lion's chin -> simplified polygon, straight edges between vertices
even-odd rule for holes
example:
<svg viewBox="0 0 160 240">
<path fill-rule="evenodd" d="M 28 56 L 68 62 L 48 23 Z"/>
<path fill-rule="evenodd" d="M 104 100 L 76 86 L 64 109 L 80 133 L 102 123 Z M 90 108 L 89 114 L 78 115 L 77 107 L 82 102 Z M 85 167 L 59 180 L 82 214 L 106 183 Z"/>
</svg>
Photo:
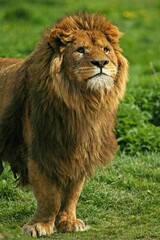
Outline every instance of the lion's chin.
<svg viewBox="0 0 160 240">
<path fill-rule="evenodd" d="M 91 90 L 92 91 L 98 91 L 111 90 L 113 88 L 114 84 L 114 79 L 111 77 L 107 75 L 103 74 L 98 74 L 100 75 L 96 75 L 91 78 L 88 79 L 87 84 L 87 88 Z"/>
</svg>

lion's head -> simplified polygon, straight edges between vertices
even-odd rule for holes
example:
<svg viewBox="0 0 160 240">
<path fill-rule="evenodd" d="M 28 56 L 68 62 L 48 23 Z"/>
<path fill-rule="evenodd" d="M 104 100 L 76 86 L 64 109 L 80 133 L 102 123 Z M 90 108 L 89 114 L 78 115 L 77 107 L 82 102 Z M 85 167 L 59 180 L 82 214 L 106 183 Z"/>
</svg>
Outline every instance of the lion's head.
<svg viewBox="0 0 160 240">
<path fill-rule="evenodd" d="M 61 20 L 49 31 L 47 36 L 49 45 L 50 45 L 54 52 L 54 56 L 51 65 L 50 71 L 54 81 L 53 86 L 58 96 L 60 96 L 67 104 L 78 100 L 73 98 L 73 96 L 79 96 L 89 92 L 94 94 L 99 93 L 103 94 L 115 91 L 118 99 L 122 98 L 124 93 L 127 76 L 127 60 L 122 56 L 120 47 L 119 46 L 119 39 L 121 35 L 117 27 L 108 22 L 103 16 L 96 14 L 89 15 L 85 14 L 81 15 L 78 15 L 67 17 Z M 73 92 L 72 97 L 72 102 L 69 97 L 68 93 Z"/>
</svg>

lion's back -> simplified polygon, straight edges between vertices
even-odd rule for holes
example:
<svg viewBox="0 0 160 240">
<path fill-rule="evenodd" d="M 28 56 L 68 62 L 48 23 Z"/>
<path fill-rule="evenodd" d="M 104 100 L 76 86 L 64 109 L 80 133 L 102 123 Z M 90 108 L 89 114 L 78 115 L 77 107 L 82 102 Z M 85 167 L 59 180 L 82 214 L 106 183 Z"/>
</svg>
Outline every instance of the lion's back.
<svg viewBox="0 0 160 240">
<path fill-rule="evenodd" d="M 12 65 L 16 65 L 24 61 L 22 60 L 24 59 L 10 58 L 0 58 L 0 71 Z"/>
</svg>

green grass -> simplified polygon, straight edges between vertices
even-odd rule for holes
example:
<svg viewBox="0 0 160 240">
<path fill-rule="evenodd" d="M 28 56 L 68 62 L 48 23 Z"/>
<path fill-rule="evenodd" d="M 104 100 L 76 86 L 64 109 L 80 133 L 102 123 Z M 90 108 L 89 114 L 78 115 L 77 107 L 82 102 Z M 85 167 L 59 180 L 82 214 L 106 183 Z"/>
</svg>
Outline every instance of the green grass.
<svg viewBox="0 0 160 240">
<path fill-rule="evenodd" d="M 103 0 L 98 2 L 97 0 L 88 1 L 84 0 L 77 1 L 71 0 L 25 0 L 21 1 L 9 0 L 0 0 L 0 57 L 25 57 L 32 52 L 40 37 L 45 28 L 50 26 L 54 23 L 56 19 L 63 17 L 64 15 L 79 11 L 86 11 L 91 12 L 98 11 L 104 14 L 125 33 L 121 41 L 121 46 L 124 50 L 124 54 L 128 59 L 130 63 L 130 68 L 128 88 L 128 92 L 137 92 L 139 89 L 142 95 L 141 86 L 148 86 L 151 81 L 156 87 L 160 78 L 160 62 L 159 58 L 160 54 L 159 33 L 160 19 L 160 0 L 115 0 L 111 1 Z M 120 154 L 109 169 L 98 172 L 96 176 L 87 182 L 83 191 L 78 207 L 78 215 L 85 220 L 87 224 L 91 226 L 90 230 L 86 232 L 73 234 L 59 234 L 55 233 L 52 237 L 44 239 L 71 240 L 144 240 L 156 240 L 160 239 L 160 176 L 159 172 L 160 168 L 159 153 L 151 153 L 145 154 L 136 152 L 137 157 Z M 31 191 L 23 192 L 15 187 L 11 173 L 8 173 L 8 166 L 6 166 L 3 174 L 0 178 L 0 239 L 19 239 L 26 240 L 32 238 L 22 235 L 20 227 L 27 222 L 33 213 L 35 208 L 35 203 Z"/>
<path fill-rule="evenodd" d="M 112 240 L 151 239 L 159 239 L 160 233 L 159 222 L 160 224 L 160 200 L 159 196 L 160 188 L 160 164 L 158 154 L 152 154 L 141 155 L 137 157 L 132 157 L 121 154 L 118 156 L 109 169 L 105 169 L 97 172 L 96 176 L 87 181 L 82 193 L 78 207 L 78 216 L 85 220 L 85 221 L 91 228 L 89 231 L 81 233 L 65 234 L 59 234 L 55 233 L 54 236 L 46 238 L 44 239 L 49 239 L 70 240 L 75 239 L 79 240 L 83 239 L 90 240 L 98 239 L 103 240 Z M 1 180 L 0 193 L 1 198 L 0 201 L 0 231 L 5 238 L 6 239 L 32 239 L 22 234 L 20 228 L 30 218 L 34 211 L 35 205 L 34 199 L 30 191 L 24 192 L 15 187 L 12 175 L 8 173 L 8 167 L 6 167 L 4 172 L 0 179 Z"/>
</svg>

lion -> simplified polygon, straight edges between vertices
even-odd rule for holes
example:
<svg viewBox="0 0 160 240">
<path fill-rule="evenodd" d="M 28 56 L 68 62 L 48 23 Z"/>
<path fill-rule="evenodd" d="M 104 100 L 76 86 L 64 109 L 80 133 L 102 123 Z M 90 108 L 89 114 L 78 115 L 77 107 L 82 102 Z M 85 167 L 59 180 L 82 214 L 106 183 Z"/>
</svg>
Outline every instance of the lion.
<svg viewBox="0 0 160 240">
<path fill-rule="evenodd" d="M 117 27 L 112 24 L 103 16 L 99 14 L 90 14 L 84 13 L 67 16 L 57 21 L 51 29 L 46 30 L 38 45 L 27 59 L 16 59 L 0 58 L 0 96 L 1 100 L 0 109 L 0 172 L 4 171 L 2 161 L 8 162 L 15 177 L 19 179 L 19 184 L 23 186 L 29 184 L 33 191 L 37 204 L 35 213 L 30 221 L 23 226 L 23 232 L 34 237 L 38 237 L 52 234 L 55 230 L 59 232 L 73 232 L 87 230 L 84 222 L 76 217 L 76 207 L 86 178 L 94 173 L 97 168 L 105 166 L 113 159 L 117 148 L 117 143 L 115 135 L 115 120 L 119 103 L 124 96 L 127 78 L 128 66 L 127 60 L 122 54 L 122 50 L 119 45 L 119 40 L 122 34 Z"/>
</svg>

